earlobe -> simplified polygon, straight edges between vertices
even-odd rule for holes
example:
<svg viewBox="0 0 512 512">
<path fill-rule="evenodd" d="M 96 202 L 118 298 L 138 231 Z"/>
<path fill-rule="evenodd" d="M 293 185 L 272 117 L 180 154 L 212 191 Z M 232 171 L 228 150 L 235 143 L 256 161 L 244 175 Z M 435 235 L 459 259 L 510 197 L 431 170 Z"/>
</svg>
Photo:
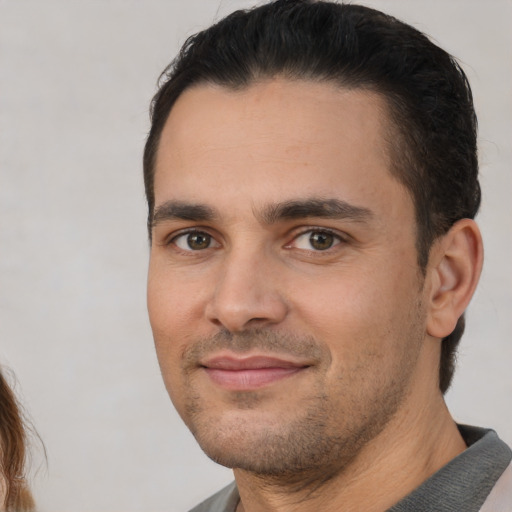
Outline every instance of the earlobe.
<svg viewBox="0 0 512 512">
<path fill-rule="evenodd" d="M 477 225 L 472 219 L 462 219 L 453 225 L 451 229 L 434 244 L 429 261 L 428 273 L 431 285 L 429 291 L 429 312 L 427 326 L 428 335 L 438 338 L 443 338 L 449 335 L 455 327 L 458 319 L 463 313 L 471 300 L 479 279 L 483 262 L 483 247 L 481 235 Z"/>
</svg>

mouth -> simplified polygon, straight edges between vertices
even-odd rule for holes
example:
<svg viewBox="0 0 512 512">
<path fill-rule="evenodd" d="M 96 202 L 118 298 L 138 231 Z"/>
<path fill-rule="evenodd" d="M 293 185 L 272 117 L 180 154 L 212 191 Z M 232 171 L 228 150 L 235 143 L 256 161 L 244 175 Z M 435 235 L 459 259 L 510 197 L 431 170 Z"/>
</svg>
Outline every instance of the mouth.
<svg viewBox="0 0 512 512">
<path fill-rule="evenodd" d="M 201 365 L 212 382 L 221 387 L 228 390 L 245 391 L 257 389 L 285 379 L 305 370 L 311 365 L 289 360 L 267 356 L 250 356 L 242 357 L 232 354 L 212 357 L 204 361 Z"/>
</svg>

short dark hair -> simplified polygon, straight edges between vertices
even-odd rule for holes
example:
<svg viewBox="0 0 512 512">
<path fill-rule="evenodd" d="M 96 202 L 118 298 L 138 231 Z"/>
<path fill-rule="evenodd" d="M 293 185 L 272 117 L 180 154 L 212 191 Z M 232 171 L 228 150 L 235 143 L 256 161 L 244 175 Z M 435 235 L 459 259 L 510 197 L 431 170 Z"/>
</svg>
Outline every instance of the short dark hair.
<svg viewBox="0 0 512 512">
<path fill-rule="evenodd" d="M 246 88 L 258 80 L 280 76 L 292 80 L 326 81 L 345 88 L 375 91 L 386 100 L 391 125 L 386 136 L 392 159 L 391 173 L 410 191 L 416 212 L 418 262 L 420 269 L 425 271 L 433 241 L 448 231 L 455 222 L 463 218 L 474 218 L 480 205 L 477 150 L 477 123 L 470 87 L 466 76 L 454 58 L 433 43 L 421 32 L 389 15 L 363 6 L 311 0 L 278 0 L 250 10 L 236 11 L 209 28 L 189 38 L 174 61 L 162 72 L 159 89 L 151 104 L 151 128 L 144 151 L 144 179 L 149 210 L 148 225 L 151 234 L 154 204 L 154 167 L 160 136 L 173 105 L 182 92 L 194 85 L 210 83 L 234 89 Z M 464 315 L 453 332 L 443 340 L 438 384 L 443 393 L 448 389 L 453 375 L 457 345 L 464 330 Z"/>
</svg>

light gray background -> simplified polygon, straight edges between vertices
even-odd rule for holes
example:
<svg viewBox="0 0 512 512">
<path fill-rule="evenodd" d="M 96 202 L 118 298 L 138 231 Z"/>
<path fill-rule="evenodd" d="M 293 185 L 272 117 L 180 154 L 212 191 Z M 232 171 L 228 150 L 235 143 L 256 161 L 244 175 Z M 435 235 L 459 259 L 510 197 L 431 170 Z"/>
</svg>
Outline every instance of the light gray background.
<svg viewBox="0 0 512 512">
<path fill-rule="evenodd" d="M 0 361 L 14 370 L 19 382 L 18 390 L 48 450 L 49 465 L 35 476 L 34 490 L 42 512 L 184 511 L 230 479 L 230 472 L 211 463 L 200 451 L 174 411 L 161 383 L 145 308 L 145 286 L 147 257 L 141 155 L 148 124 L 148 106 L 158 75 L 187 36 L 209 24 L 214 19 L 251 2 L 202 0 L 170 1 L 0 0 Z M 473 86 L 480 123 L 480 153 L 484 204 L 479 218 L 486 245 L 486 261 L 481 285 L 468 314 L 468 329 L 460 353 L 460 367 L 448 400 L 457 420 L 496 428 L 504 439 L 512 444 L 512 321 L 511 89 L 512 7 L 511 1 L 429 0 L 376 0 L 363 2 L 395 14 L 423 30 L 461 60 Z M 42 451 L 35 449 L 34 466 L 39 468 Z"/>
</svg>

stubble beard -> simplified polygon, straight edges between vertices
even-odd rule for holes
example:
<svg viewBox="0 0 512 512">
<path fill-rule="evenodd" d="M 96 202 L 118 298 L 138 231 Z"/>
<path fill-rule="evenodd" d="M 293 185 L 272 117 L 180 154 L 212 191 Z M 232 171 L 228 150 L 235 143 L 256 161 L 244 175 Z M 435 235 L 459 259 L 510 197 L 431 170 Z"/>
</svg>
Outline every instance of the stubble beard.
<svg viewBox="0 0 512 512">
<path fill-rule="evenodd" d="M 264 478 L 267 482 L 286 483 L 300 488 L 320 485 L 346 469 L 366 444 L 384 430 L 404 401 L 417 358 L 413 351 L 409 351 L 396 363 L 392 378 L 385 380 L 382 387 L 366 382 L 375 370 L 370 367 L 373 361 L 363 361 L 347 375 L 340 376 L 339 396 L 329 396 L 323 388 L 321 378 L 314 379 L 310 395 L 300 403 L 300 411 L 289 418 L 277 414 L 272 420 L 256 425 L 243 411 L 256 410 L 264 403 L 265 391 L 232 393 L 232 409 L 238 412 L 235 422 L 214 411 L 194 389 L 192 376 L 188 384 L 183 418 L 203 450 L 212 460 L 226 467 L 243 470 Z M 329 351 L 313 338 L 299 338 L 262 329 L 234 335 L 224 332 L 195 344 L 185 354 L 183 368 L 185 375 L 193 376 L 190 370 L 204 351 L 222 348 L 243 352 L 255 347 L 269 351 L 280 351 L 300 356 L 312 357 L 321 362 L 315 370 L 320 375 L 330 361 Z M 359 392 L 345 393 L 343 389 L 350 390 L 359 389 Z M 340 410 L 346 411 L 342 416 Z"/>
</svg>

